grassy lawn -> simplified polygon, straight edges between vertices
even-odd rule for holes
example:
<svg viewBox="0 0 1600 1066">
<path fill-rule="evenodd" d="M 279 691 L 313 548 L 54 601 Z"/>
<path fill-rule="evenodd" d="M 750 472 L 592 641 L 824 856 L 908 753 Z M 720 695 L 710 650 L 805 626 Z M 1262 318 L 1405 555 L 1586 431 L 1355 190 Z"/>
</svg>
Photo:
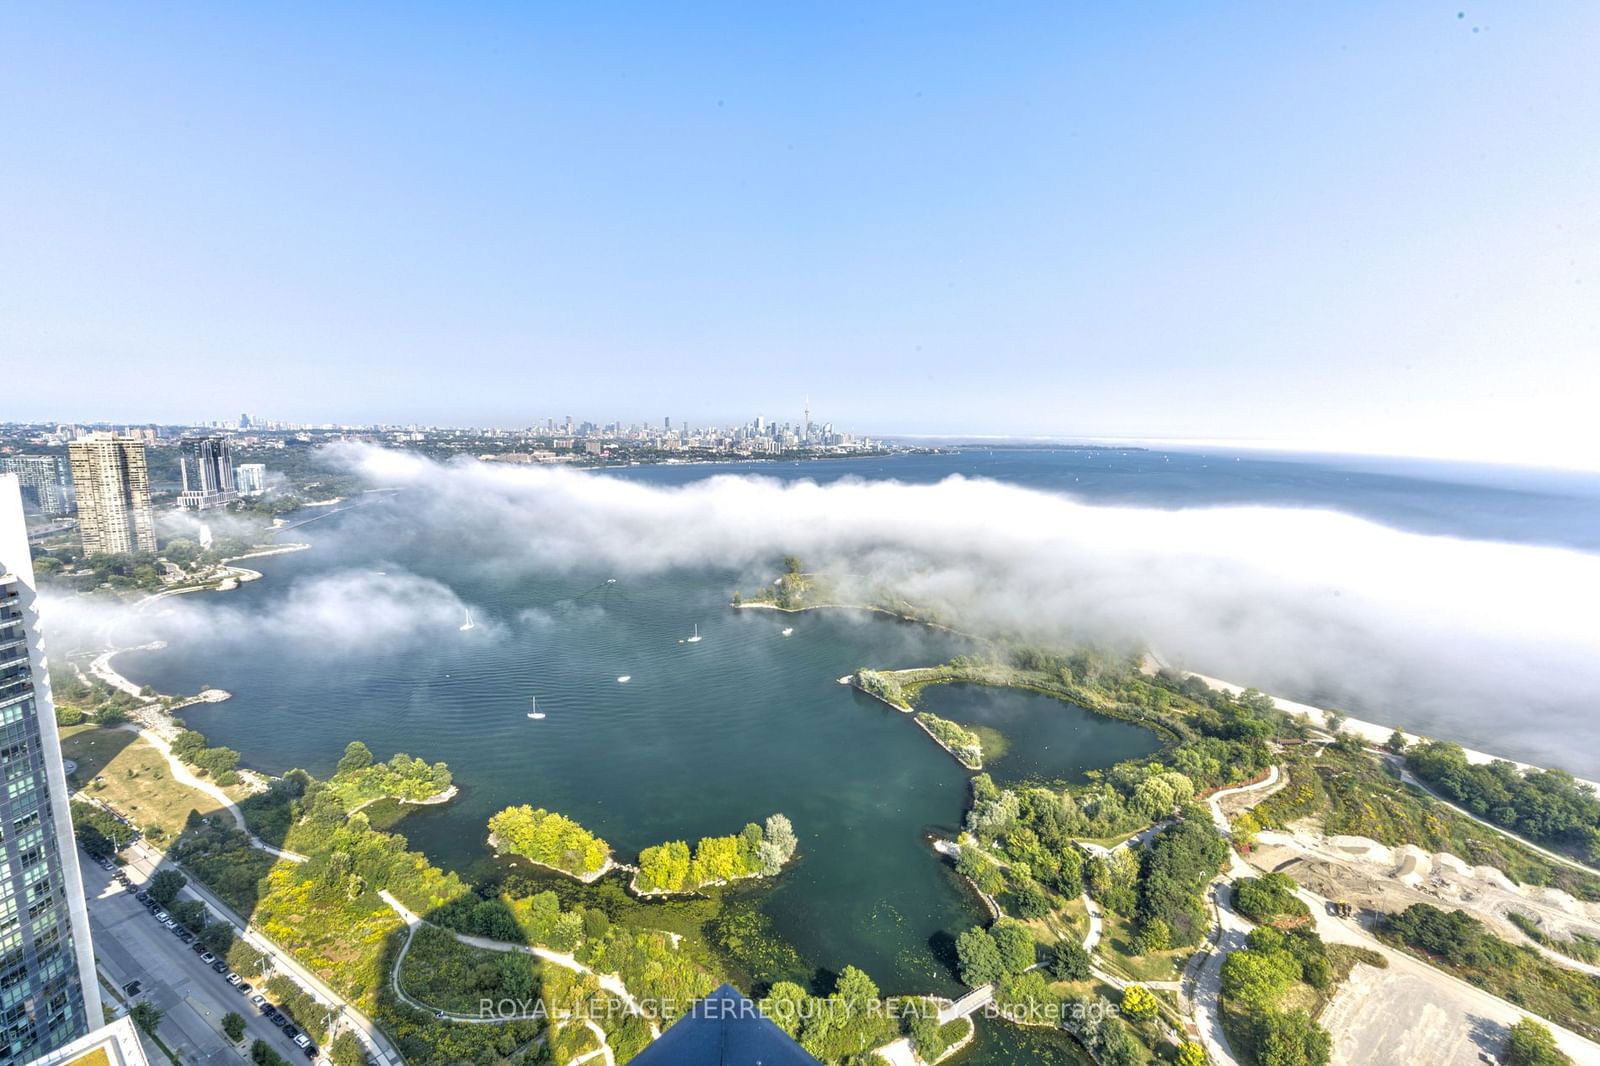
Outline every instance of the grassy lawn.
<svg viewBox="0 0 1600 1066">
<path fill-rule="evenodd" d="M 1052 945 L 1063 939 L 1081 942 L 1088 929 L 1087 916 L 1081 897 L 1072 900 L 1043 918 L 1022 920 L 1039 943 L 1046 945 Z"/>
<path fill-rule="evenodd" d="M 1195 949 L 1185 948 L 1149 953 L 1143 956 L 1130 955 L 1128 946 L 1132 938 L 1132 924 L 1121 916 L 1107 912 L 1103 914 L 1103 935 L 1097 950 L 1106 968 L 1112 972 L 1140 982 L 1178 980 L 1181 976 L 1182 966 Z"/>
<path fill-rule="evenodd" d="M 165 756 L 132 732 L 81 725 L 61 729 L 62 755 L 78 764 L 73 783 L 82 784 L 84 795 L 110 804 L 147 833 L 153 826 L 161 831 L 159 840 L 151 833 L 152 843 L 163 847 L 181 832 L 191 809 L 207 815 L 219 810 L 216 800 L 173 779 Z"/>
</svg>

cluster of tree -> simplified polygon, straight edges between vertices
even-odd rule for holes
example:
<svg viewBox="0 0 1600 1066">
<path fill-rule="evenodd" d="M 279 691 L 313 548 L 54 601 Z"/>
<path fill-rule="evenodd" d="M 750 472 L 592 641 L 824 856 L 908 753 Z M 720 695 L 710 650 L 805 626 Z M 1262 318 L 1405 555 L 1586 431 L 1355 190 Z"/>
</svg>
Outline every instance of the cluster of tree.
<svg viewBox="0 0 1600 1066">
<path fill-rule="evenodd" d="M 452 773 L 444 762 L 429 764 L 424 760 L 399 752 L 387 762 L 376 762 L 368 746 L 358 740 L 349 743 L 337 765 L 336 772 L 327 784 L 352 807 L 373 799 L 388 797 L 402 800 L 419 801 L 438 795 L 451 786 Z"/>
<path fill-rule="evenodd" d="M 968 829 L 983 839 L 1003 834 L 1016 823 L 1033 829 L 1042 839 L 1114 836 L 1170 815 L 1193 800 L 1194 786 L 1185 774 L 1165 768 L 1158 762 L 1121 763 L 1104 773 L 1098 783 L 1084 788 L 1059 792 L 1036 786 L 1015 792 L 996 790 L 986 777 L 974 782 L 974 805 L 968 816 Z"/>
<path fill-rule="evenodd" d="M 907 708 L 911 707 L 910 697 L 896 678 L 883 673 L 863 668 L 855 673 L 853 680 L 856 687 L 896 707 Z"/>
<path fill-rule="evenodd" d="M 1561 770 L 1523 770 L 1511 763 L 1498 760 L 1482 765 L 1469 764 L 1461 746 L 1446 742 L 1425 742 L 1411 749 L 1406 760 L 1412 771 L 1442 794 L 1488 820 L 1541 842 L 1566 847 L 1592 862 L 1600 861 L 1600 800 L 1588 786 L 1579 785 L 1573 776 Z"/>
<path fill-rule="evenodd" d="M 1109 1002 L 1101 998 L 1065 996 L 1052 987 L 1043 974 L 1035 970 L 1005 977 L 1000 981 L 996 991 L 996 1006 L 1005 1015 L 1022 1020 L 1059 1019 L 1061 1025 L 1091 1052 L 1094 1060 L 1102 1066 L 1133 1066 L 1148 1061 L 1148 1052 L 1142 1049 L 1131 1029 Z"/>
<path fill-rule="evenodd" d="M 1283 919 L 1301 919 L 1309 917 L 1309 907 L 1295 895 L 1297 885 L 1293 878 L 1281 873 L 1270 873 L 1257 878 L 1235 880 L 1232 899 L 1235 909 L 1260 926 L 1274 924 Z"/>
<path fill-rule="evenodd" d="M 813 995 L 801 986 L 789 981 L 776 982 L 758 1005 L 764 1015 L 798 1041 L 807 1052 L 826 1063 L 864 1063 L 871 1050 L 895 1040 L 900 1034 L 900 1027 L 891 1013 L 883 1008 L 878 987 L 867 974 L 853 966 L 846 966 L 839 975 L 832 992 L 825 997 Z"/>
<path fill-rule="evenodd" d="M 737 836 L 705 837 L 698 842 L 692 855 L 685 841 L 674 841 L 642 849 L 633 886 L 640 892 L 693 892 L 707 885 L 720 884 L 742 878 L 775 875 L 796 851 L 797 841 L 790 821 L 780 813 L 769 816 L 764 827 L 750 822 Z"/>
<path fill-rule="evenodd" d="M 557 813 L 522 805 L 504 808 L 489 819 L 489 830 L 500 848 L 546 866 L 580 876 L 591 874 L 604 868 L 610 857 L 609 845 L 576 822 Z"/>
<path fill-rule="evenodd" d="M 972 769 L 982 768 L 983 752 L 979 736 L 974 732 L 956 723 L 927 712 L 920 712 L 915 715 L 917 721 L 961 762 Z"/>
<path fill-rule="evenodd" d="M 1318 989 L 1326 989 L 1333 979 L 1326 948 L 1313 929 L 1304 928 L 1285 933 L 1266 925 L 1251 931 L 1247 949 L 1230 953 L 1224 962 L 1221 975 L 1224 995 L 1245 1013 L 1258 1057 L 1261 1062 L 1326 1066 L 1331 1055 L 1331 1037 L 1306 1011 L 1278 1009 L 1284 994 L 1300 980 Z"/>
<path fill-rule="evenodd" d="M 1140 853 L 1137 892 L 1135 948 L 1138 953 L 1197 945 L 1210 925 L 1201 892 L 1227 859 L 1228 844 L 1198 808 L 1190 807 L 1186 814 L 1156 834 Z"/>
<path fill-rule="evenodd" d="M 57 725 L 63 727 L 77 725 L 87 721 L 107 727 L 119 724 L 127 720 L 130 712 L 139 702 L 135 697 L 96 678 L 85 679 L 69 668 L 50 664 L 49 672 Z"/>
<path fill-rule="evenodd" d="M 496 1060 L 509 1056 L 540 1034 L 541 1026 L 531 1021 L 492 1026 L 450 1025 L 404 1007 L 389 995 L 388 969 L 396 919 L 376 891 L 385 887 L 414 911 L 449 929 L 516 943 L 531 943 L 573 953 L 597 971 L 618 974 L 638 997 L 686 1007 L 716 986 L 715 976 L 664 932 L 618 927 L 598 907 L 563 908 L 554 892 L 514 895 L 533 883 L 509 878 L 503 894 L 498 886 L 475 891 L 407 847 L 404 837 L 373 829 L 362 812 L 351 816 L 337 793 L 302 771 L 291 771 L 265 792 L 241 803 L 252 829 L 310 856 L 304 864 L 274 862 L 226 819 L 193 817 L 172 853 L 240 912 L 249 913 L 276 941 L 314 965 L 325 979 L 350 997 L 377 997 L 379 1017 L 409 1061 L 425 1066 Z M 611 1045 L 620 1052 L 648 1040 L 648 1029 L 619 1023 Z"/>
<path fill-rule="evenodd" d="M 297 982 L 282 974 L 277 974 L 267 979 L 266 993 L 285 1015 L 289 1016 L 299 1028 L 319 1044 L 325 1042 L 330 1009 L 310 994 Z"/>
<path fill-rule="evenodd" d="M 1462 910 L 1448 912 L 1421 902 L 1396 915 L 1389 915 L 1379 929 L 1379 936 L 1428 956 L 1434 963 L 1483 988 L 1595 1040 L 1600 1037 L 1600 978 L 1554 963 L 1530 947 L 1510 944 L 1485 928 L 1482 923 Z"/>
<path fill-rule="evenodd" d="M 172 753 L 202 774 L 212 776 L 219 785 L 231 785 L 238 782 L 239 777 L 236 771 L 240 757 L 236 750 L 222 746 L 208 746 L 205 735 L 193 730 L 183 730 L 171 742 Z"/>
<path fill-rule="evenodd" d="M 1502 1062 L 1507 1066 L 1569 1066 L 1572 1060 L 1560 1050 L 1548 1027 L 1530 1018 L 1524 1018 L 1510 1027 L 1502 1053 Z"/>
<path fill-rule="evenodd" d="M 70 805 L 75 836 L 79 843 L 91 854 L 99 856 L 110 856 L 133 839 L 135 831 L 104 809 L 94 804 L 75 800 Z"/>
<path fill-rule="evenodd" d="M 941 1025 L 938 1020 L 939 1005 L 934 1000 L 919 1000 L 907 1004 L 905 1013 L 907 1034 L 913 1051 L 922 1063 L 931 1063 L 937 1061 L 965 1034 L 971 1023 L 961 1018 Z"/>
<path fill-rule="evenodd" d="M 995 982 L 1005 977 L 1020 974 L 1034 966 L 1037 960 L 1037 946 L 1028 928 L 1016 921 L 1001 919 L 988 928 L 975 926 L 957 936 L 956 946 L 961 978 L 964 983 L 974 988 Z"/>
</svg>

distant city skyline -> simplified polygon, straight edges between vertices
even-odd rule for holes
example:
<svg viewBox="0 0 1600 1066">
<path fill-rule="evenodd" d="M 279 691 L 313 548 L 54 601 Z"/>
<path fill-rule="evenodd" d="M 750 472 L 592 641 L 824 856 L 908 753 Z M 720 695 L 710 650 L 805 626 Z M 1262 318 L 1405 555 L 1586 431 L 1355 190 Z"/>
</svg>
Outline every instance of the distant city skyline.
<svg viewBox="0 0 1600 1066">
<path fill-rule="evenodd" d="M 0 259 L 0 360 L 34 370 L 10 417 L 174 422 L 223 417 L 225 404 L 307 422 L 515 425 L 552 410 L 625 420 L 798 418 L 802 399 L 863 434 L 989 434 L 1242 441 L 1323 450 L 1444 456 L 1600 468 L 1591 412 L 1600 404 L 1600 201 L 1599 80 L 1600 8 L 1578 3 L 1521 6 L 1497 1 L 1466 9 L 1366 4 L 1283 12 L 1269 4 L 1136 12 L 1101 6 L 1026 5 L 1000 12 L 890 5 L 844 9 L 566 11 L 426 5 L 372 19 L 341 10 L 100 13 L 36 6 L 13 19 L 11 164 L 0 170 L 0 220 L 22 254 Z"/>
</svg>

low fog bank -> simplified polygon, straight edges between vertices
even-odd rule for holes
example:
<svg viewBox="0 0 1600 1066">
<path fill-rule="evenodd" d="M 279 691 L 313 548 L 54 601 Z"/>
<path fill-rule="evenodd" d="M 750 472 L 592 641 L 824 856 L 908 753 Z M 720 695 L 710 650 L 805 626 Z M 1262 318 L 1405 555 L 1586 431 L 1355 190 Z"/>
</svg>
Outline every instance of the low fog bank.
<svg viewBox="0 0 1600 1066">
<path fill-rule="evenodd" d="M 739 577 L 732 587 L 753 588 L 770 578 L 785 552 L 838 579 L 842 595 L 872 596 L 887 588 L 979 631 L 1036 641 L 1148 646 L 1183 667 L 1529 761 L 1600 777 L 1600 625 L 1600 554 L 1406 533 L 1335 512 L 1256 507 L 1168 510 L 1090 505 L 1050 493 L 960 476 L 929 484 L 844 480 L 825 485 L 728 474 L 667 488 L 563 468 L 432 462 L 411 454 L 349 445 L 332 458 L 376 485 L 405 487 L 387 515 L 318 534 L 319 571 L 291 579 L 267 596 L 197 593 L 162 599 L 142 612 L 77 597 L 48 602 L 51 650 L 99 646 L 110 631 L 123 647 L 155 639 L 272 643 L 309 656 L 342 656 L 433 641 L 461 624 L 468 603 L 443 583 L 388 561 L 447 551 L 454 572 L 494 582 L 535 574 L 600 572 L 627 579 L 683 568 Z M 503 621 L 474 610 L 480 639 L 507 635 L 499 628 L 549 625 L 549 605 L 533 605 Z"/>
<path fill-rule="evenodd" d="M 335 658 L 382 647 L 401 649 L 454 628 L 463 620 L 465 605 L 449 587 L 433 579 L 403 572 L 340 569 L 290 581 L 260 608 L 240 606 L 231 593 L 193 592 L 136 605 L 78 596 L 46 596 L 42 606 L 48 650 L 54 654 L 82 652 L 111 643 L 126 649 L 159 639 L 178 650 L 185 642 L 227 643 L 244 649 L 266 641 L 310 657 Z"/>
<path fill-rule="evenodd" d="M 1177 511 L 1088 505 L 1058 495 L 960 476 L 924 485 L 848 480 L 824 485 L 727 474 L 669 489 L 560 468 L 434 463 L 406 453 L 353 446 L 339 451 L 338 460 L 376 484 L 406 486 L 405 508 L 418 524 L 448 538 L 480 566 L 505 573 L 605 567 L 621 575 L 645 575 L 679 567 L 729 566 L 762 581 L 783 552 L 872 588 L 891 586 L 914 602 L 958 617 L 971 626 L 1037 640 L 1141 643 L 1156 648 L 1169 662 L 1288 696 L 1330 696 L 1356 714 L 1594 776 L 1600 769 L 1600 647 L 1600 556 L 1569 550 L 1412 534 L 1333 512 L 1244 507 Z"/>
</svg>

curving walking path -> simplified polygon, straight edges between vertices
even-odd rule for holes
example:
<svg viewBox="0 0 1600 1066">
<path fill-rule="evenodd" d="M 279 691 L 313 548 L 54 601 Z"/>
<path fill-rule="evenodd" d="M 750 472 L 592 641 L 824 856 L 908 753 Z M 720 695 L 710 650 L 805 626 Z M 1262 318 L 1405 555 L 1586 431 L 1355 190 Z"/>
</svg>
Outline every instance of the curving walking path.
<svg viewBox="0 0 1600 1066">
<path fill-rule="evenodd" d="M 308 856 L 276 847 L 261 840 L 250 831 L 243 813 L 237 805 L 220 787 L 194 774 L 172 751 L 169 743 L 153 731 L 129 722 L 116 728 L 135 733 L 164 756 L 174 777 L 178 782 L 203 793 L 213 800 L 230 815 L 238 829 L 248 835 L 252 846 L 285 861 L 300 863 L 308 861 Z"/>
<path fill-rule="evenodd" d="M 1221 969 L 1227 953 L 1244 948 L 1251 924 L 1233 910 L 1231 903 L 1231 883 L 1234 878 L 1254 875 L 1230 844 L 1228 870 L 1212 882 L 1209 890 L 1217 923 L 1216 933 L 1206 952 L 1191 957 L 1192 974 L 1187 972 L 1182 985 L 1193 990 L 1188 997 L 1200 1038 L 1212 1063 L 1222 1066 L 1239 1066 L 1239 1062 L 1223 1029 L 1221 1018 Z M 1266 777 L 1259 781 L 1214 792 L 1206 800 L 1213 821 L 1220 833 L 1231 840 L 1231 828 L 1220 802 L 1223 797 L 1277 788 L 1282 777 L 1279 767 L 1274 763 Z"/>
<path fill-rule="evenodd" d="M 530 945 L 502 941 L 446 930 L 460 943 L 485 950 L 500 952 L 520 952 L 583 974 L 595 977 L 601 987 L 615 996 L 627 1006 L 630 1012 L 645 1020 L 653 1040 L 661 1035 L 658 1024 L 640 1005 L 617 975 L 601 973 L 582 963 L 570 954 Z M 407 939 L 391 971 L 391 985 L 398 998 L 414 1008 L 457 1021 L 479 1024 L 498 1024 L 510 1019 L 501 1017 L 485 1018 L 446 1012 L 412 999 L 400 987 L 399 972 L 415 932 L 426 921 L 406 907 L 387 890 L 380 890 L 378 894 L 402 919 L 408 927 Z M 599 1036 L 606 1061 L 611 1064 L 612 1056 L 601 1029 L 590 1019 L 586 1023 Z M 596 1052 L 574 1061 L 578 1062 L 599 1053 Z"/>
</svg>

